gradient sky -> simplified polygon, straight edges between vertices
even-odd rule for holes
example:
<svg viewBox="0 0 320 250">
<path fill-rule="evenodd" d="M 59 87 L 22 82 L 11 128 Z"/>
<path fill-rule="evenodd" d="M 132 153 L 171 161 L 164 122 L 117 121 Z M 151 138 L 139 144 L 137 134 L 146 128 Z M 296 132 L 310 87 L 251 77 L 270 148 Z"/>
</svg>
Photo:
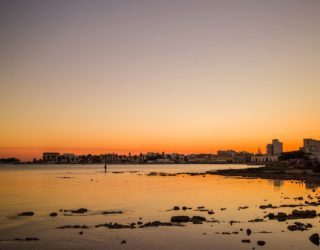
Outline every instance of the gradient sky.
<svg viewBox="0 0 320 250">
<path fill-rule="evenodd" d="M 320 0 L 233 0 L 210 1 L 198 0 L 93 0 L 87 1 L 55 0 L 50 1 L 0 0 L 0 115 L 0 157 L 15 156 L 27 159 L 40 156 L 41 152 L 47 150 L 81 153 L 102 153 L 107 152 L 134 153 L 150 151 L 181 152 L 215 152 L 219 149 L 232 149 L 256 152 L 258 147 L 264 148 L 271 139 L 278 138 L 283 141 L 285 150 L 299 149 L 305 137 L 320 138 Z"/>
</svg>

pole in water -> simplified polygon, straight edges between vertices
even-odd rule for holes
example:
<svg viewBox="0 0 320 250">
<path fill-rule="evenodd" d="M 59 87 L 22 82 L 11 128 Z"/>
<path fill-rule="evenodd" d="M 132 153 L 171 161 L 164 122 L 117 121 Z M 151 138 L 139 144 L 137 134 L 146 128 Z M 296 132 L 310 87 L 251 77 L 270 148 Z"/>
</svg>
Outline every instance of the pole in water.
<svg viewBox="0 0 320 250">
<path fill-rule="evenodd" d="M 106 154 L 104 158 L 105 162 L 105 163 L 104 167 L 106 173 L 107 170 L 106 158 Z"/>
</svg>

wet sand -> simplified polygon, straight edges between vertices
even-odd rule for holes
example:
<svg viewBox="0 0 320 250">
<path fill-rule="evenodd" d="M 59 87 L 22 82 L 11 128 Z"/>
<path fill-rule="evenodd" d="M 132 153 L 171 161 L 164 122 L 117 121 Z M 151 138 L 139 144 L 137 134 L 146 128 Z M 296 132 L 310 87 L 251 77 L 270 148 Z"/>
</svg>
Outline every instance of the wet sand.
<svg viewBox="0 0 320 250">
<path fill-rule="evenodd" d="M 37 168 L 33 166 L 21 168 L 0 168 L 0 249 L 154 249 L 306 249 L 314 249 L 317 247 L 308 239 L 312 234 L 319 233 L 319 190 L 316 184 L 301 181 L 252 179 L 214 175 L 206 175 L 174 174 L 184 172 L 206 172 L 215 168 L 211 165 L 198 167 L 199 165 L 153 167 L 149 166 L 111 166 L 106 174 L 102 170 L 103 166 L 41 166 Z M 311 213 L 309 217 L 297 217 L 293 210 L 303 211 L 314 210 L 316 214 Z M 278 216 L 278 212 L 286 214 L 286 218 L 270 217 L 270 213 Z M 149 175 L 150 172 L 170 173 L 170 175 Z"/>
</svg>

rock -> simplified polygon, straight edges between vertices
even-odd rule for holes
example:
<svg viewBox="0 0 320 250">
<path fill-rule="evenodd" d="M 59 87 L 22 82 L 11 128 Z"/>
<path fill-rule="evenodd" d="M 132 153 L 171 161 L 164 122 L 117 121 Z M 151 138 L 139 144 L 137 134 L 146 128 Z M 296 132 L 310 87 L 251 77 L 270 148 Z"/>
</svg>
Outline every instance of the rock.
<svg viewBox="0 0 320 250">
<path fill-rule="evenodd" d="M 189 220 L 194 224 L 202 224 L 205 220 L 206 222 L 206 218 L 201 216 L 194 216 Z"/>
<path fill-rule="evenodd" d="M 49 216 L 54 217 L 56 217 L 58 214 L 55 212 L 53 212 L 49 214 Z"/>
<path fill-rule="evenodd" d="M 293 210 L 292 212 L 292 216 L 299 218 L 313 218 L 317 216 L 316 211 L 314 210 L 304 210 L 306 211 L 300 210 Z"/>
<path fill-rule="evenodd" d="M 249 243 L 252 242 L 248 239 L 242 239 L 241 242 L 244 243 Z"/>
<path fill-rule="evenodd" d="M 278 217 L 278 221 L 285 221 L 287 218 L 287 214 L 283 212 L 278 212 L 277 217 Z"/>
<path fill-rule="evenodd" d="M 208 211 L 209 216 L 210 215 L 214 214 L 214 212 L 212 211 Z"/>
<path fill-rule="evenodd" d="M 114 214 L 123 214 L 123 211 L 103 211 L 102 213 L 103 215 Z"/>
<path fill-rule="evenodd" d="M 180 207 L 178 206 L 174 206 L 173 210 L 180 210 Z"/>
<path fill-rule="evenodd" d="M 141 225 L 144 224 L 140 221 L 136 223 L 139 225 Z"/>
<path fill-rule="evenodd" d="M 184 207 L 183 205 L 182 210 L 187 210 L 188 209 L 185 205 Z"/>
<path fill-rule="evenodd" d="M 232 220 L 230 221 L 229 222 L 231 226 L 235 223 L 242 223 L 239 221 Z"/>
<path fill-rule="evenodd" d="M 274 213 L 270 213 L 266 216 L 271 220 L 276 219 L 279 221 L 286 221 L 287 217 L 287 214 L 282 212 L 278 212 L 278 213 L 276 216 Z"/>
<path fill-rule="evenodd" d="M 188 222 L 190 221 L 190 217 L 188 216 L 172 216 L 171 218 L 171 222 L 182 223 Z"/>
<path fill-rule="evenodd" d="M 238 210 L 244 209 L 248 209 L 250 207 L 246 206 L 241 206 L 243 207 L 238 207 Z"/>
<path fill-rule="evenodd" d="M 273 209 L 278 207 L 271 205 L 273 204 L 269 204 L 267 205 L 262 205 L 258 208 L 262 209 L 266 209 L 270 208 Z"/>
<path fill-rule="evenodd" d="M 68 212 L 80 214 L 88 212 L 88 209 L 84 208 L 78 208 L 80 209 L 72 210 L 64 210 L 64 212 Z"/>
<path fill-rule="evenodd" d="M 258 242 L 257 240 L 257 245 L 262 246 L 264 246 L 266 244 L 265 241 L 259 240 Z"/>
<path fill-rule="evenodd" d="M 80 230 L 79 235 L 83 235 L 83 231 L 81 231 Z"/>
<path fill-rule="evenodd" d="M 127 243 L 126 240 L 122 240 L 121 243 L 122 244 L 126 244 Z"/>
<path fill-rule="evenodd" d="M 38 241 L 39 239 L 40 238 L 32 237 L 28 237 L 24 239 L 26 240 L 24 241 Z"/>
<path fill-rule="evenodd" d="M 64 225 L 66 226 L 61 226 L 57 228 L 59 229 L 88 229 L 89 227 L 85 225 Z"/>
<path fill-rule="evenodd" d="M 140 228 L 151 227 L 167 226 L 179 226 L 177 225 L 182 226 L 178 224 L 174 224 L 170 222 L 164 222 L 156 221 L 152 221 L 154 222 L 150 222 L 143 224 L 145 225 L 140 226 Z"/>
<path fill-rule="evenodd" d="M 33 216 L 34 214 L 34 212 L 30 211 L 26 212 L 23 212 L 17 215 L 20 216 Z"/>
<path fill-rule="evenodd" d="M 248 236 L 250 236 L 252 232 L 251 229 L 247 229 L 246 232 Z"/>
<path fill-rule="evenodd" d="M 85 213 L 89 210 L 85 208 L 81 208 L 76 210 L 71 210 L 72 213 Z"/>
<path fill-rule="evenodd" d="M 320 241 L 319 234 L 317 233 L 313 234 L 309 237 L 309 239 L 313 244 L 314 244 L 318 246 L 319 246 L 319 239 Z"/>
<path fill-rule="evenodd" d="M 313 227 L 312 224 L 308 223 L 306 224 L 298 222 L 295 222 L 294 225 L 290 225 L 286 228 L 288 228 L 288 230 L 293 231 L 303 231 L 308 230 L 308 229 Z"/>
<path fill-rule="evenodd" d="M 247 221 L 251 223 L 259 222 L 263 222 L 264 220 L 260 218 L 257 218 L 255 219 Z"/>
<path fill-rule="evenodd" d="M 116 223 L 106 223 L 104 224 L 100 224 L 95 226 L 96 228 L 101 227 L 106 227 L 110 229 L 123 229 L 127 228 L 132 229 L 136 228 L 135 226 L 127 225 L 120 224 Z"/>
</svg>

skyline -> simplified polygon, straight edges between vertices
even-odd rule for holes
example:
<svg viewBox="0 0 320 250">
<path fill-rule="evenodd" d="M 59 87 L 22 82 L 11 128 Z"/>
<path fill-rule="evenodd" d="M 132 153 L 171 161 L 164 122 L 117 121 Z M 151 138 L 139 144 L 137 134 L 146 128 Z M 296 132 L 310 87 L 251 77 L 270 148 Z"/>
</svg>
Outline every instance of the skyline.
<svg viewBox="0 0 320 250">
<path fill-rule="evenodd" d="M 220 149 L 244 150 L 255 152 L 273 138 L 282 138 L 286 152 L 300 148 L 303 137 L 320 138 L 320 100 L 318 96 L 320 92 L 320 47 L 320 2 L 309 0 L 303 2 L 294 0 L 274 1 L 180 1 L 79 1 L 75 2 L 57 1 L 2 1 L 0 11 L 1 44 L 0 75 L 0 157 L 13 156 L 29 160 L 47 150 L 81 153 L 92 152 L 138 153 L 150 151 L 186 153 L 212 153 Z"/>
<path fill-rule="evenodd" d="M 131 155 L 135 155 L 153 153 L 159 154 L 163 153 L 168 154 L 180 154 L 184 155 L 201 154 L 208 154 L 217 155 L 221 151 L 233 151 L 241 153 L 248 153 L 254 155 L 260 155 L 258 154 L 266 155 L 270 155 L 270 147 L 274 142 L 281 143 L 281 152 L 291 152 L 298 151 L 302 149 L 305 143 L 304 141 L 307 139 L 318 141 L 320 140 L 309 138 L 304 138 L 303 143 L 297 148 L 289 149 L 283 145 L 283 142 L 276 139 L 272 139 L 272 144 L 268 143 L 263 147 L 258 147 L 256 151 L 249 151 L 241 149 L 241 146 L 228 148 L 219 148 L 214 151 L 209 151 L 205 152 L 201 151 L 191 151 L 187 152 L 169 151 L 157 150 L 135 151 L 130 151 L 126 152 L 122 151 L 107 151 L 104 149 L 97 149 L 93 150 L 87 149 L 82 149 L 80 148 L 71 150 L 65 149 L 56 149 L 52 148 L 47 150 L 37 149 L 36 155 L 32 155 L 35 149 L 28 149 L 30 154 L 22 154 L 22 157 L 8 153 L 7 155 L 3 154 L 2 158 L 11 158 L 13 157 L 23 161 L 30 161 L 36 159 L 41 159 L 44 153 L 58 153 L 62 155 L 64 154 L 87 155 L 101 155 L 108 154 Z M 22 151 L 27 149 L 20 148 L 21 152 Z"/>
</svg>

